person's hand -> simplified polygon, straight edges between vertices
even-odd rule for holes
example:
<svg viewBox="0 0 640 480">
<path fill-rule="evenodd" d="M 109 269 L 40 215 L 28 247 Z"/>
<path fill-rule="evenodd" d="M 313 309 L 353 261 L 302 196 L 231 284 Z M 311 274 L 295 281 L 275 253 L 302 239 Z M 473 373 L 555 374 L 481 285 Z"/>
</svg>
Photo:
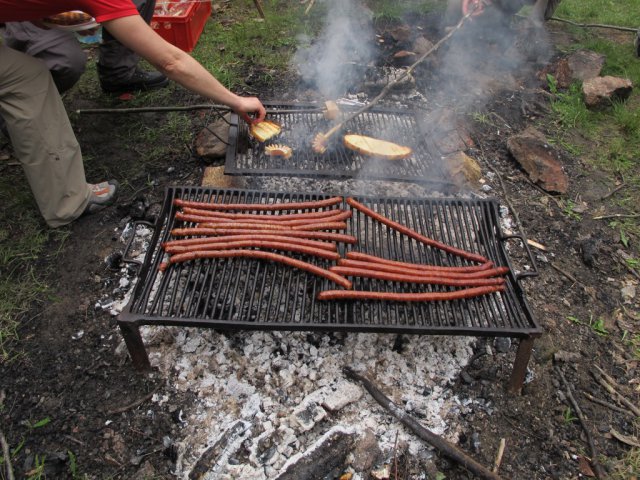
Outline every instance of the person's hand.
<svg viewBox="0 0 640 480">
<path fill-rule="evenodd" d="M 465 17 L 470 11 L 472 16 L 476 16 L 482 14 L 484 10 L 485 3 L 490 4 L 490 0 L 462 0 L 462 12 Z"/>
<path fill-rule="evenodd" d="M 263 121 L 266 115 L 266 110 L 258 98 L 254 97 L 240 97 L 240 104 L 233 109 L 248 123 L 251 124 Z"/>
</svg>

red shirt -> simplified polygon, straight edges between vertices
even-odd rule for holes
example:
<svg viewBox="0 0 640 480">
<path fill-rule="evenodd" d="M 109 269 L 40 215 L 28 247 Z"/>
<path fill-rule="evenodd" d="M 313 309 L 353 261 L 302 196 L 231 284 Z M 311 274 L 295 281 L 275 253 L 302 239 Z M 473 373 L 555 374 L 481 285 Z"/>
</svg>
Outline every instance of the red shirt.
<svg viewBox="0 0 640 480">
<path fill-rule="evenodd" d="M 93 16 L 98 23 L 123 17 L 140 14 L 131 0 L 0 0 L 0 22 L 23 21 L 38 20 L 51 15 L 73 10 L 81 10 Z"/>
</svg>

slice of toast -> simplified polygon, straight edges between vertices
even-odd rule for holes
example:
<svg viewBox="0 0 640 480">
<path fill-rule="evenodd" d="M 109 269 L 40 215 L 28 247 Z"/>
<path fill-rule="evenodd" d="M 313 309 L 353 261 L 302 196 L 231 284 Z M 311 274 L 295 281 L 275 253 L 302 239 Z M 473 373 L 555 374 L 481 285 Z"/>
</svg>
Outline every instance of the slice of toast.
<svg viewBox="0 0 640 480">
<path fill-rule="evenodd" d="M 348 134 L 344 136 L 344 145 L 348 148 L 364 155 L 369 156 L 392 160 L 404 159 L 408 157 L 413 153 L 410 147 L 403 146 L 390 142 L 362 135 L 352 134 Z"/>
<path fill-rule="evenodd" d="M 273 121 L 268 120 L 264 120 L 264 121 L 252 124 L 250 128 L 250 133 L 257 141 L 262 143 L 271 138 L 277 135 L 281 132 L 281 126 L 277 123 Z"/>
</svg>

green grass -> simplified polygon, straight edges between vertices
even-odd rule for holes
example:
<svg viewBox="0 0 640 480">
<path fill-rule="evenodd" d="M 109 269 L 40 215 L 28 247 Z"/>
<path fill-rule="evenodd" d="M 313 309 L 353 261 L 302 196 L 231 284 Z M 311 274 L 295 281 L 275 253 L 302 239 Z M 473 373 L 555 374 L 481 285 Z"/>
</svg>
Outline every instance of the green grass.
<svg viewBox="0 0 640 480">
<path fill-rule="evenodd" d="M 635 0 L 563 0 L 557 9 L 554 16 L 569 19 L 581 23 L 592 23 L 605 24 L 634 27 L 640 25 L 640 10 Z"/>
<path fill-rule="evenodd" d="M 373 12 L 375 21 L 391 21 L 389 22 L 399 21 L 408 16 L 427 14 L 434 11 L 439 11 L 443 10 L 445 6 L 445 2 L 434 0 L 406 0 L 402 2 L 387 0 L 368 0 L 366 3 Z"/>
</svg>

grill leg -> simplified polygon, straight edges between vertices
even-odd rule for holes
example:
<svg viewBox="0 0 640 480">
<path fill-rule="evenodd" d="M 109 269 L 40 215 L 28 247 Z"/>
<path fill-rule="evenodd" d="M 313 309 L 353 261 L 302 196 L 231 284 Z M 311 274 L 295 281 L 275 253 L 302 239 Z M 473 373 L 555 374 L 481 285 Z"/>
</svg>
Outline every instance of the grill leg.
<svg viewBox="0 0 640 480">
<path fill-rule="evenodd" d="M 520 394 L 526 374 L 527 366 L 529 362 L 532 351 L 534 341 L 533 337 L 521 338 L 517 351 L 512 373 L 508 384 L 507 391 L 512 394 L 516 395 Z"/>
<path fill-rule="evenodd" d="M 138 326 L 129 322 L 120 322 L 119 326 L 124 339 L 135 369 L 141 372 L 146 372 L 151 370 L 151 366 L 149 360 Z"/>
</svg>

